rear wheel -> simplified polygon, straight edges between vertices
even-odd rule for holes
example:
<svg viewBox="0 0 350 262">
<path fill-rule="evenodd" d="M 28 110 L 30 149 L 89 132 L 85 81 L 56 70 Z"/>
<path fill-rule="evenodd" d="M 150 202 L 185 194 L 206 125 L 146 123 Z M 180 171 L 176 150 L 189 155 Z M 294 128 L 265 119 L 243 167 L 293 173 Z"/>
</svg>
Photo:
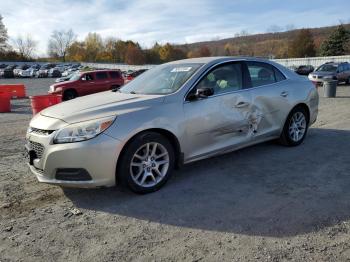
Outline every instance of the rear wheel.
<svg viewBox="0 0 350 262">
<path fill-rule="evenodd" d="M 292 110 L 288 116 L 286 121 L 281 135 L 279 140 L 283 145 L 290 146 L 296 146 L 302 143 L 306 135 L 308 128 L 309 121 L 307 111 L 302 107 L 297 107 Z"/>
<path fill-rule="evenodd" d="M 116 91 L 121 87 L 118 85 L 112 85 L 111 88 L 112 91 Z"/>
<path fill-rule="evenodd" d="M 65 101 L 73 99 L 77 97 L 77 94 L 75 90 L 67 90 L 66 92 L 65 90 L 63 97 L 63 101 Z"/>
<path fill-rule="evenodd" d="M 126 149 L 120 158 L 117 171 L 117 181 L 120 180 L 121 184 L 128 187 L 134 192 L 143 194 L 153 192 L 161 188 L 167 181 L 170 177 L 174 167 L 174 151 L 169 141 L 160 134 L 153 132 L 147 132 L 139 135 L 128 144 Z"/>
</svg>

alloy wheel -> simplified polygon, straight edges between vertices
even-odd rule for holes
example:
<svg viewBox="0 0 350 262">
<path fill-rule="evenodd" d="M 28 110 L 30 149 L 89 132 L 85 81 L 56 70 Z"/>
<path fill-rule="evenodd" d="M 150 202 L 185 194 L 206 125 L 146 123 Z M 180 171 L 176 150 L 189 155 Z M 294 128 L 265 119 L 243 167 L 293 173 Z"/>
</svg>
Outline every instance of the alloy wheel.
<svg viewBox="0 0 350 262">
<path fill-rule="evenodd" d="M 289 138 L 295 142 L 296 142 L 300 141 L 304 136 L 306 132 L 306 120 L 305 115 L 301 112 L 299 111 L 294 113 L 290 120 L 288 132 L 289 132 Z"/>
<path fill-rule="evenodd" d="M 130 173 L 133 180 L 136 184 L 142 187 L 151 187 L 156 185 L 164 178 L 168 171 L 169 167 L 169 153 L 165 147 L 161 144 L 156 142 L 150 142 L 141 146 L 135 153 L 132 158 L 130 165 Z"/>
</svg>

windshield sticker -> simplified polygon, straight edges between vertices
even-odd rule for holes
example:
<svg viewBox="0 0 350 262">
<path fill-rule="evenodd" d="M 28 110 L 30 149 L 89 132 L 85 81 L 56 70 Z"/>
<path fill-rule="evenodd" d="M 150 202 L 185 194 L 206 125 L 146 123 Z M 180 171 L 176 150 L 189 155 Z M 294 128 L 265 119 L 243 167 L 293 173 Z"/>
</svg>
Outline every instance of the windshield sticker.
<svg viewBox="0 0 350 262">
<path fill-rule="evenodd" d="M 173 72 L 187 72 L 191 70 L 193 68 L 191 67 L 176 67 L 178 68 L 174 68 L 170 71 Z"/>
</svg>

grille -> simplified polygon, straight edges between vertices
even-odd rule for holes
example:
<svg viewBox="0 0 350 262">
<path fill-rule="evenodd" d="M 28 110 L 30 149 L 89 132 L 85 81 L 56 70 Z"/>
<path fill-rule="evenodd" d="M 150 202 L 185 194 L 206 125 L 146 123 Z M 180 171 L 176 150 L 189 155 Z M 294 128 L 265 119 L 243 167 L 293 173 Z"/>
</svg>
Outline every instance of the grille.
<svg viewBox="0 0 350 262">
<path fill-rule="evenodd" d="M 49 135 L 53 132 L 55 131 L 51 130 L 44 130 L 35 128 L 31 128 L 31 131 L 30 132 L 35 134 L 44 135 Z"/>
<path fill-rule="evenodd" d="M 30 149 L 34 151 L 35 152 L 38 159 L 41 159 L 44 151 L 44 146 L 41 144 L 36 142 L 30 141 L 29 143 Z"/>
</svg>

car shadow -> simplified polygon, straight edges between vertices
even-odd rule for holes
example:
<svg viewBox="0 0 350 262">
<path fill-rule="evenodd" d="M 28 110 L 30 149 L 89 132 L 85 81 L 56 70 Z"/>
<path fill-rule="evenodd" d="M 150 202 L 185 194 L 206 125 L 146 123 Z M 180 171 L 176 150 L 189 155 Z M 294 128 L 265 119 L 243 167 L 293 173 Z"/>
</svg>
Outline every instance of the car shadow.
<svg viewBox="0 0 350 262">
<path fill-rule="evenodd" d="M 64 193 L 77 207 L 135 218 L 174 226 L 235 233 L 250 235 L 284 237 L 316 231 L 339 222 L 349 220 L 350 216 L 350 158 L 348 153 L 350 146 L 350 131 L 312 128 L 303 144 L 297 147 L 284 147 L 272 142 L 265 143 L 220 156 L 186 165 L 181 170 L 177 171 L 165 187 L 159 191 L 148 195 L 139 195 L 118 188 L 100 189 L 64 189 Z"/>
</svg>

